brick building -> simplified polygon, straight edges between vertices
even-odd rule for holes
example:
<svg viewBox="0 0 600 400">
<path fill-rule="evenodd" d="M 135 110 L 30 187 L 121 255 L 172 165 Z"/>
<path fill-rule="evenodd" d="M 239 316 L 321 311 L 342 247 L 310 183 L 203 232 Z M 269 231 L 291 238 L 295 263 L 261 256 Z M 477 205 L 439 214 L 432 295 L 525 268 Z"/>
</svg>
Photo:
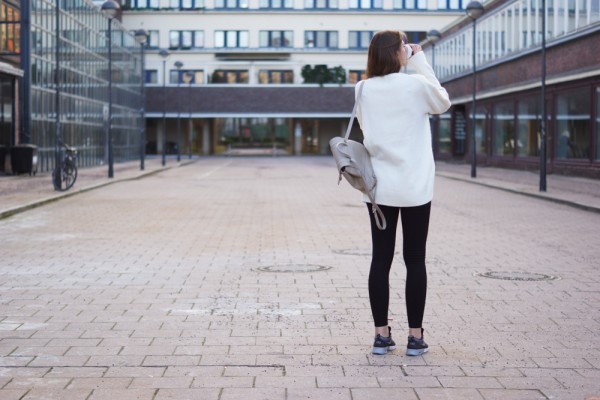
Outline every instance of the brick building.
<svg viewBox="0 0 600 400">
<path fill-rule="evenodd" d="M 541 41 L 542 24 L 541 1 L 499 0 L 485 3 L 485 12 L 476 22 L 476 110 L 475 127 L 477 164 L 526 169 L 538 169 L 540 164 L 541 78 L 542 74 Z M 547 153 L 548 171 L 552 172 L 600 178 L 600 0 L 547 0 L 546 21 L 546 61 Z M 442 39 L 433 46 L 428 43 L 424 45 L 430 60 L 435 50 L 435 69 L 442 83 L 450 93 L 453 105 L 449 112 L 441 116 L 436 124 L 437 159 L 456 159 L 470 162 L 473 144 L 470 139 L 473 87 L 472 43 L 473 23 L 469 17 L 465 16 L 441 31 Z"/>
</svg>

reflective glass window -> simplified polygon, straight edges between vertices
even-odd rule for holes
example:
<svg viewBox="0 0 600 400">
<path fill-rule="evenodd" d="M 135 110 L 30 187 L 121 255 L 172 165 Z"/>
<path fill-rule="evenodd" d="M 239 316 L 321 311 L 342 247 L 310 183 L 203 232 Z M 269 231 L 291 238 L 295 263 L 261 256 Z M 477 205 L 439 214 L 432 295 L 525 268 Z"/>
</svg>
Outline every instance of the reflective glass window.
<svg viewBox="0 0 600 400">
<path fill-rule="evenodd" d="M 533 96 L 531 97 L 523 98 L 518 101 L 518 156 L 539 156 L 540 134 L 541 108 L 541 98 L 538 96 Z"/>
<path fill-rule="evenodd" d="M 513 155 L 515 147 L 514 105 L 514 102 L 510 101 L 499 102 L 494 105 L 494 115 L 493 130 L 494 134 L 493 141 L 493 155 Z"/>
<path fill-rule="evenodd" d="M 591 117 L 590 113 L 591 109 L 589 88 L 586 87 L 563 92 L 556 95 L 556 136 L 555 157 L 558 159 L 585 159 L 590 157 L 590 148 L 591 130 L 590 121 Z"/>
</svg>

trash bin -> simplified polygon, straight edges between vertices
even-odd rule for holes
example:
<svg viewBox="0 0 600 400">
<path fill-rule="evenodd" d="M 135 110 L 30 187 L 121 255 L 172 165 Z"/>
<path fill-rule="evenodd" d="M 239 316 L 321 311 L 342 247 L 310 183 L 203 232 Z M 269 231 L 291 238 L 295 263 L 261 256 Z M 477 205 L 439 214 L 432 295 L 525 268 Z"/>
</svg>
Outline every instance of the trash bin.
<svg viewBox="0 0 600 400">
<path fill-rule="evenodd" d="M 11 147 L 11 165 L 13 174 L 24 173 L 29 173 L 29 175 L 35 175 L 37 172 L 38 151 L 37 146 L 30 144 L 23 144 Z"/>
<path fill-rule="evenodd" d="M 0 172 L 5 172 L 6 148 L 5 146 L 1 145 L 0 146 Z"/>
</svg>

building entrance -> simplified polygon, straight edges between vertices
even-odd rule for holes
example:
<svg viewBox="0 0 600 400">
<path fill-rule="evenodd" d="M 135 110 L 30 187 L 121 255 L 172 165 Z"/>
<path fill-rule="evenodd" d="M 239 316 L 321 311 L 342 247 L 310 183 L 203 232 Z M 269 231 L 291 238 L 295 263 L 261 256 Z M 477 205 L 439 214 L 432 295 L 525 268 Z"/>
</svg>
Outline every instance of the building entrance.
<svg viewBox="0 0 600 400">
<path fill-rule="evenodd" d="M 237 154 L 241 155 L 248 154 L 292 154 L 292 140 L 293 123 L 292 119 L 286 118 L 216 118 L 215 123 L 216 144 L 215 149 L 215 154 Z"/>
<path fill-rule="evenodd" d="M 0 74 L 0 172 L 5 170 L 5 165 L 6 155 L 12 145 L 14 145 L 14 101 L 15 103 L 14 88 L 15 77 Z"/>
</svg>

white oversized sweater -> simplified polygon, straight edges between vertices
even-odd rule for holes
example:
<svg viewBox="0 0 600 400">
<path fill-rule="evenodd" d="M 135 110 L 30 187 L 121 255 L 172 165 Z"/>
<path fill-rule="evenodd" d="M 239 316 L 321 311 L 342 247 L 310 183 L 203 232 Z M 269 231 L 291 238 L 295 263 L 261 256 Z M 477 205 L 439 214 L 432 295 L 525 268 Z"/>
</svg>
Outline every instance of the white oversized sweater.
<svg viewBox="0 0 600 400">
<path fill-rule="evenodd" d="M 409 207 L 422 205 L 431 201 L 433 197 L 435 166 L 433 156 L 429 114 L 439 114 L 445 112 L 451 105 L 448 94 L 438 81 L 423 52 L 418 52 L 407 61 L 417 72 L 417 74 L 394 73 L 361 81 L 355 88 L 355 97 L 358 93 L 358 85 L 364 85 L 357 109 L 357 117 L 364 135 L 364 144 L 370 154 L 377 181 L 375 200 L 377 204 L 400 207 Z M 368 203 L 368 197 L 364 195 L 363 200 Z"/>
</svg>

